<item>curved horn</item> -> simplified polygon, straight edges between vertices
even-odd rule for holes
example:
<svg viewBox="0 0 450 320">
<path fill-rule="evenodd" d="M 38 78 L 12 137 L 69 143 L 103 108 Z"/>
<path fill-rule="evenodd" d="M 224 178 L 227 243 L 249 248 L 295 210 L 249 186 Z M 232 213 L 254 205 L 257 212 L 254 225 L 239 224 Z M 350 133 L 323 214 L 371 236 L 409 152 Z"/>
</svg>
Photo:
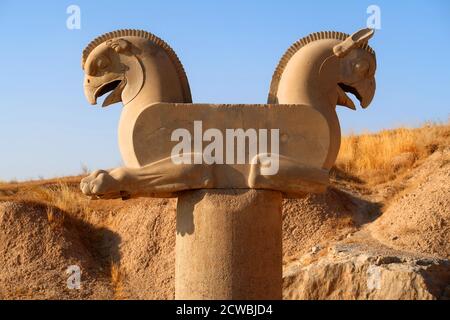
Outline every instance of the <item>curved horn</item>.
<svg viewBox="0 0 450 320">
<path fill-rule="evenodd" d="M 340 58 L 341 58 L 347 55 L 353 48 L 366 42 L 374 35 L 374 30 L 369 28 L 365 28 L 354 33 L 341 43 L 335 46 L 334 45 L 333 51 L 336 56 Z"/>
</svg>

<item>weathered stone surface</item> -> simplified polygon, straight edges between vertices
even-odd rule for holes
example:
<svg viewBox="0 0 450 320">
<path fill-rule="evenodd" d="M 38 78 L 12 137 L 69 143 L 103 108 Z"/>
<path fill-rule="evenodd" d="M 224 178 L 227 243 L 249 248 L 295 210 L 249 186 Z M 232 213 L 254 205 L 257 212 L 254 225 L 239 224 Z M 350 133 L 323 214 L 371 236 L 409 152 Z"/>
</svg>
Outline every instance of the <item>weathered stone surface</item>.
<svg viewBox="0 0 450 320">
<path fill-rule="evenodd" d="M 115 169 L 109 172 L 99 171 L 92 174 L 83 181 L 82 188 L 87 194 L 96 195 L 105 198 L 113 198 L 125 194 L 135 197 L 139 196 L 176 197 L 176 191 L 207 188 L 214 189 L 237 188 L 242 189 L 264 189 L 280 191 L 301 197 L 307 192 L 319 193 L 324 191 L 328 183 L 328 170 L 322 169 L 328 153 L 330 136 L 327 120 L 315 108 L 299 105 L 228 105 L 159 103 L 141 107 L 125 108 L 122 114 L 119 129 L 119 144 L 126 167 Z M 186 158 L 189 162 L 175 163 L 173 151 L 180 144 L 185 145 L 186 140 L 188 147 L 176 152 Z M 202 152 L 214 144 L 214 156 L 220 155 L 211 163 L 206 163 L 206 155 Z M 173 139 L 173 134 L 182 130 L 189 134 L 189 139 Z M 246 136 L 232 137 L 228 132 L 244 131 Z M 212 139 L 206 137 L 206 133 L 212 130 L 218 135 Z M 263 172 L 271 167 L 276 170 L 270 174 Z M 239 154 L 243 155 L 241 163 L 237 159 Z M 276 129 L 276 142 L 273 134 Z"/>
<path fill-rule="evenodd" d="M 444 299 L 449 298 L 446 289 L 450 282 L 450 261 L 446 260 L 421 256 L 413 256 L 399 252 L 394 253 L 378 252 L 367 247 L 361 248 L 356 245 L 348 244 L 344 245 L 337 245 L 312 254 L 306 254 L 296 262 L 287 266 L 284 271 L 284 299 L 384 299 L 389 300 Z"/>
<path fill-rule="evenodd" d="M 329 144 L 329 134 L 327 121 L 316 109 L 302 105 L 260 105 L 180 104 L 158 103 L 143 108 L 125 109 L 122 115 L 121 122 L 132 123 L 132 131 L 120 130 L 119 135 L 120 146 L 123 159 L 127 167 L 140 167 L 169 157 L 174 147 L 179 141 L 172 141 L 171 136 L 176 129 L 186 129 L 190 132 L 192 139 L 192 153 L 195 153 L 194 140 L 200 140 L 199 153 L 211 143 L 203 140 L 203 133 L 209 129 L 218 129 L 223 137 L 223 163 L 227 157 L 226 143 L 234 143 L 234 163 L 230 164 L 234 169 L 248 175 L 250 159 L 248 159 L 249 150 L 248 141 L 245 145 L 246 165 L 236 164 L 236 156 L 239 151 L 236 139 L 227 141 L 226 130 L 254 130 L 258 133 L 262 130 L 268 130 L 267 149 L 261 153 L 271 152 L 270 147 L 273 142 L 270 138 L 270 131 L 274 129 L 279 130 L 279 155 L 293 159 L 307 167 L 321 168 L 328 152 Z M 194 131 L 194 121 L 201 121 L 200 133 Z M 233 183 L 232 178 L 218 179 L 217 183 Z M 234 183 L 239 186 L 238 180 Z"/>
<path fill-rule="evenodd" d="M 200 190 L 187 192 L 180 196 L 177 209 L 177 218 L 175 298 L 180 299 L 281 299 L 282 279 L 282 252 L 281 233 L 282 229 L 281 208 L 282 198 L 280 192 L 257 190 L 240 191 L 236 190 Z"/>
</svg>

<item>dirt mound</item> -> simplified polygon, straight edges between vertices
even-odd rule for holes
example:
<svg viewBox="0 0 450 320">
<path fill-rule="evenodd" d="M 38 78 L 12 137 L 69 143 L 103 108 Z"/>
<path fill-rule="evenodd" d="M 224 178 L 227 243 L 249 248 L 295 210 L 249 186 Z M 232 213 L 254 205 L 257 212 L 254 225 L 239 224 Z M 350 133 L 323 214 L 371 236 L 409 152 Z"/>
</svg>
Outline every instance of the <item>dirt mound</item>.
<svg viewBox="0 0 450 320">
<path fill-rule="evenodd" d="M 120 238 L 119 249 L 119 257 L 115 258 L 119 268 L 119 276 L 112 279 L 117 298 L 146 299 L 174 299 L 175 245 L 175 237 L 176 199 L 145 199 L 124 208 L 117 213 L 111 223 L 111 230 Z"/>
<path fill-rule="evenodd" d="M 376 206 L 368 202 L 357 198 L 346 192 L 333 188 L 328 188 L 327 192 L 323 194 L 311 194 L 302 199 L 285 199 L 283 205 L 283 248 L 285 260 L 289 260 L 291 256 L 296 256 L 307 252 L 317 247 L 329 242 L 338 240 L 344 237 L 368 219 L 367 212 L 371 212 L 370 208 Z"/>
<path fill-rule="evenodd" d="M 408 181 L 409 186 L 399 196 L 392 200 L 380 218 L 379 218 L 368 227 L 373 237 L 381 242 L 394 248 L 435 255 L 444 258 L 450 258 L 450 151 L 438 151 L 431 156 L 420 166 L 416 168 L 409 174 Z"/>
<path fill-rule="evenodd" d="M 5 202 L 0 204 L 0 275 L 0 299 L 15 299 L 19 298 L 34 299 L 99 299 L 111 297 L 109 287 L 98 263 L 78 233 L 76 222 L 63 220 L 63 213 L 50 210 L 42 204 Z M 79 290 L 67 289 L 67 280 L 69 276 L 66 272 L 67 268 L 72 265 L 78 265 L 81 269 L 82 288 Z"/>
</svg>

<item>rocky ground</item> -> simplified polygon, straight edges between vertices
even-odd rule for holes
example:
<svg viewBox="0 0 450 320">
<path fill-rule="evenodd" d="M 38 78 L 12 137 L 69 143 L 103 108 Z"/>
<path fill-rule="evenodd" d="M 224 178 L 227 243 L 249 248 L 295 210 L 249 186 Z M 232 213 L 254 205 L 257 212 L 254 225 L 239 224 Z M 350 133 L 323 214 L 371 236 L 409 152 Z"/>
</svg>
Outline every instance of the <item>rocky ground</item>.
<svg viewBox="0 0 450 320">
<path fill-rule="evenodd" d="M 371 190 L 351 190 L 341 184 L 338 190 L 331 189 L 325 196 L 311 196 L 299 211 L 306 215 L 324 208 L 319 217 L 329 218 L 312 224 L 318 228 L 310 231 L 315 235 L 309 239 L 308 232 L 293 241 L 290 235 L 285 235 L 285 256 L 292 254 L 284 266 L 284 299 L 450 299 L 450 149 L 445 149 L 432 154 L 421 164 L 405 173 L 395 181 L 390 181 Z M 291 228 L 298 215 L 285 212 L 286 228 Z M 340 214 L 333 217 L 334 210 Z M 307 246 L 297 246 L 302 242 Z M 293 235 L 297 234 L 294 228 Z"/>
<path fill-rule="evenodd" d="M 360 180 L 338 169 L 333 172 L 333 184 L 324 195 L 309 195 L 303 199 L 285 199 L 283 207 L 283 257 L 284 299 L 450 299 L 450 147 L 446 142 L 418 159 L 402 154 L 392 160 L 392 165 L 403 167 L 393 177 L 381 183 L 372 184 Z M 0 299 L 174 299 L 175 199 L 146 199 L 90 201 L 85 199 L 77 189 L 80 177 L 22 183 L 8 183 L 0 185 Z M 67 289 L 67 267 L 78 264 L 82 270 L 80 291 Z"/>
</svg>

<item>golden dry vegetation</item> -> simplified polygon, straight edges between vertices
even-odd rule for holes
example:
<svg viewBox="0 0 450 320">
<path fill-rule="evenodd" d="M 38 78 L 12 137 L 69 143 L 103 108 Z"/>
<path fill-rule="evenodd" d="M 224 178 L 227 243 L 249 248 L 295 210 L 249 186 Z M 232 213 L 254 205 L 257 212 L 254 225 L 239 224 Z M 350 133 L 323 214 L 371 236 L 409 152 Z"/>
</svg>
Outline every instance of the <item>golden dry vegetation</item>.
<svg viewBox="0 0 450 320">
<path fill-rule="evenodd" d="M 78 187 L 81 176 L 79 177 L 70 177 L 46 180 L 40 180 L 24 182 L 18 182 L 0 183 L 0 201 L 10 201 L 45 204 L 46 208 L 47 218 L 51 225 L 56 228 L 62 227 L 67 216 L 89 222 L 97 211 L 93 207 L 91 201 L 80 192 Z"/>
<path fill-rule="evenodd" d="M 336 164 L 336 168 L 349 175 L 359 178 L 363 183 L 371 185 L 385 182 L 394 178 L 399 174 L 409 169 L 432 153 L 439 149 L 450 146 L 450 123 L 442 124 L 427 123 L 418 128 L 405 128 L 405 127 L 389 130 L 385 130 L 375 133 L 368 133 L 357 135 L 354 134 L 343 137 L 339 155 Z"/>
<path fill-rule="evenodd" d="M 122 270 L 120 264 L 116 262 L 112 262 L 111 265 L 111 271 L 110 269 L 112 287 L 113 289 L 114 299 L 119 300 L 127 299 L 126 298 L 124 286 L 124 275 Z"/>
</svg>

